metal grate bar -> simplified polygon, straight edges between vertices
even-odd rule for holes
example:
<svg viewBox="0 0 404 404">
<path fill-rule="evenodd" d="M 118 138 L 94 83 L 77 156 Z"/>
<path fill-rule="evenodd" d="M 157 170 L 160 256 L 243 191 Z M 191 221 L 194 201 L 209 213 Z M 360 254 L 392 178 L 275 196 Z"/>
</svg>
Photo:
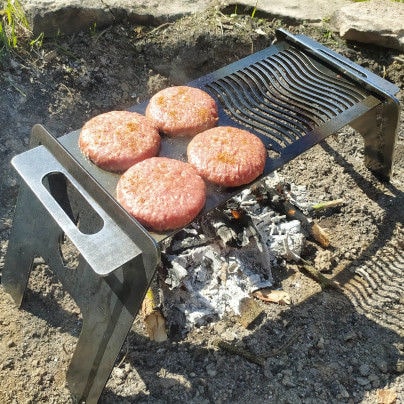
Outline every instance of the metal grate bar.
<svg viewBox="0 0 404 404">
<path fill-rule="evenodd" d="M 274 140 L 283 147 L 290 143 L 294 137 L 289 135 L 287 131 L 281 127 L 280 120 L 276 120 L 267 113 L 266 115 L 258 111 L 253 111 L 250 103 L 245 99 L 249 99 L 245 90 L 245 84 L 239 87 L 244 91 L 237 91 L 238 89 L 234 85 L 234 83 L 227 78 L 224 79 L 216 83 L 212 83 L 212 87 L 218 91 L 221 95 L 221 99 L 232 114 L 238 117 L 238 120 L 249 126 L 254 122 L 254 128 Z M 279 147 L 274 146 L 275 150 L 279 152 Z"/>
<path fill-rule="evenodd" d="M 261 74 L 261 70 L 259 66 L 255 66 L 255 69 L 249 68 L 245 69 L 245 73 L 249 72 L 249 77 L 256 83 L 256 87 L 259 93 L 260 93 L 265 105 L 269 105 L 273 108 L 278 105 L 280 107 L 276 110 L 282 114 L 284 120 L 286 115 L 297 123 L 304 125 L 307 129 L 311 129 L 315 123 L 320 124 L 322 121 L 318 118 L 304 113 L 305 107 L 298 107 L 295 103 L 291 103 L 289 99 L 281 93 L 277 92 L 268 80 L 267 76 L 265 74 Z M 236 72 L 239 74 L 242 72 Z"/>
<path fill-rule="evenodd" d="M 337 92 L 336 86 L 331 85 L 327 79 L 328 78 L 318 79 L 316 70 L 310 68 L 313 66 L 302 63 L 294 58 L 286 52 L 279 54 L 279 58 L 290 71 L 294 71 L 300 79 L 296 78 L 296 82 L 310 93 L 318 95 L 323 100 L 327 100 L 331 107 L 334 107 L 339 113 L 350 107 L 355 103 L 350 97 L 346 97 L 343 93 Z"/>
<path fill-rule="evenodd" d="M 270 56 L 242 69 L 231 73 L 207 84 L 207 89 L 212 91 L 227 112 L 235 121 L 244 125 L 265 136 L 269 142 L 267 146 L 278 152 L 298 139 L 365 99 L 367 95 L 344 78 L 330 70 L 323 71 L 303 53 L 291 48 Z"/>
<path fill-rule="evenodd" d="M 319 125 L 325 121 L 323 110 L 320 108 L 316 108 L 298 97 L 292 97 L 288 91 L 279 86 L 276 75 L 269 76 L 265 68 L 258 64 L 254 65 L 254 71 L 261 73 L 261 79 L 269 93 L 273 95 L 274 98 L 279 98 L 283 100 L 287 106 L 287 110 L 294 112 L 300 117 L 307 122 L 311 122 L 314 126 Z"/>
<path fill-rule="evenodd" d="M 276 99 L 269 99 L 263 91 L 255 77 L 246 69 L 245 71 L 235 72 L 234 75 L 244 81 L 247 87 L 245 93 L 245 95 L 249 102 L 263 114 L 265 115 L 266 119 L 277 122 L 288 130 L 294 133 L 291 140 L 294 140 L 300 137 L 302 132 L 303 133 L 312 128 L 307 122 L 295 119 L 289 114 L 285 114 L 287 104 L 278 103 Z M 277 106 L 277 104 L 283 106 L 281 107 Z"/>
<path fill-rule="evenodd" d="M 328 88 L 341 97 L 346 99 L 349 103 L 349 105 L 353 105 L 358 102 L 362 101 L 368 95 L 363 92 L 354 84 L 342 78 L 340 74 L 336 74 L 333 76 L 326 74 L 319 69 L 313 63 L 304 53 L 299 52 L 292 48 L 289 49 L 283 54 L 287 57 L 292 54 L 295 63 L 309 65 L 312 74 L 311 79 Z"/>
<path fill-rule="evenodd" d="M 270 77 L 274 78 L 279 85 L 289 96 L 294 97 L 312 108 L 322 112 L 324 117 L 323 121 L 330 119 L 334 116 L 338 115 L 339 110 L 325 100 L 323 96 L 319 96 L 314 88 L 310 88 L 307 84 L 302 83 L 298 78 L 299 72 L 288 69 L 279 58 L 279 53 L 276 57 L 257 63 L 264 67 Z"/>
<path fill-rule="evenodd" d="M 271 114 L 269 110 L 264 108 L 252 98 L 248 80 L 245 81 L 241 87 L 240 80 L 236 80 L 234 76 L 228 78 L 222 79 L 228 83 L 233 89 L 237 90 L 237 86 L 241 91 L 236 92 L 238 96 L 237 98 L 240 102 L 243 109 L 240 109 L 241 113 L 248 115 L 251 119 L 255 119 L 262 124 L 272 128 L 271 133 L 275 136 L 289 144 L 301 136 L 299 132 L 294 128 L 279 114 Z M 283 135 L 287 136 L 289 140 L 283 139 Z M 237 76 L 236 72 L 235 76 Z"/>
</svg>

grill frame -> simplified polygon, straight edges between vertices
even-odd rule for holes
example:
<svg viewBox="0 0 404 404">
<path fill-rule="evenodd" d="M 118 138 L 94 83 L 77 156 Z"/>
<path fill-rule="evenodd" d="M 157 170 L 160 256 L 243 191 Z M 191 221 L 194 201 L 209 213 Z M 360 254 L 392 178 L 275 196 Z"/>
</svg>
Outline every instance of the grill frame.
<svg viewBox="0 0 404 404">
<path fill-rule="evenodd" d="M 67 381 L 72 394 L 80 401 L 97 402 L 111 372 L 120 349 L 137 313 L 160 259 L 159 243 L 171 234 L 157 234 L 148 232 L 116 202 L 113 190 L 119 176 L 100 170 L 83 158 L 77 146 L 78 130 L 57 139 L 39 124 L 32 130 L 31 149 L 13 158 L 13 164 L 22 180 L 2 276 L 3 287 L 13 298 L 17 306 L 21 304 L 35 256 L 42 255 L 78 305 L 83 315 L 83 327 L 67 375 Z M 365 144 L 365 165 L 383 179 L 388 179 L 391 173 L 393 153 L 400 112 L 399 103 L 395 96 L 399 88 L 303 35 L 293 35 L 281 29 L 277 31 L 277 42 L 267 48 L 187 84 L 210 92 L 219 103 L 219 125 L 231 125 L 252 131 L 270 146 L 267 135 L 236 120 L 226 112 L 218 97 L 212 90 L 212 84 L 232 75 L 241 76 L 243 70 L 255 65 L 261 66 L 263 60 L 281 55 L 282 64 L 295 63 L 288 59 L 288 52 L 306 55 L 322 73 L 334 78 L 343 77 L 344 88 L 354 86 L 364 97 L 318 125 L 301 121 L 300 128 L 307 129 L 304 135 L 284 147 L 276 147 L 277 158 L 268 158 L 263 176 L 275 170 L 349 123 L 363 135 Z M 70 205 L 65 199 L 67 181 L 93 208 L 94 212 L 86 212 L 89 216 L 87 222 L 91 222 L 91 215 L 103 219 L 103 230 L 84 235 L 78 226 Z M 79 266 L 74 270 L 68 269 L 61 260 L 59 240 L 65 234 L 73 241 L 81 256 Z M 222 189 L 208 185 L 208 200 L 202 214 L 223 203 L 241 189 Z M 188 140 L 163 138 L 160 155 L 184 159 Z M 52 181 L 45 187 L 43 180 L 51 173 L 60 173 L 53 178 L 65 179 L 60 182 Z M 147 101 L 130 109 L 144 113 Z M 106 259 L 114 250 L 121 260 Z M 32 167 L 38 167 L 38 161 L 42 161 L 40 169 L 33 173 Z M 293 124 L 293 118 L 287 117 L 284 121 Z M 253 90 L 249 97 L 255 97 Z M 112 236 L 114 242 L 109 245 Z"/>
</svg>

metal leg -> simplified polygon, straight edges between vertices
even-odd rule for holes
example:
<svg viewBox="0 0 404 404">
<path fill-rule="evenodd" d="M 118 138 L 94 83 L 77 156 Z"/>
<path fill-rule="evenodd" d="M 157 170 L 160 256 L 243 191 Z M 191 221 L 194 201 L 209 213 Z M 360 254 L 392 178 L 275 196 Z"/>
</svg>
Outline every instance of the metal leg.
<svg viewBox="0 0 404 404">
<path fill-rule="evenodd" d="M 91 403 L 97 402 L 112 370 L 123 343 L 144 298 L 150 279 L 150 273 L 146 273 L 141 254 L 104 277 L 96 274 L 91 266 L 79 255 L 79 266 L 75 269 L 65 267 L 60 251 L 60 242 L 63 232 L 57 223 L 26 185 L 22 183 L 16 209 L 13 230 L 9 243 L 2 279 L 4 290 L 11 294 L 17 305 L 20 305 L 27 285 L 34 257 L 38 255 L 43 257 L 62 284 L 64 289 L 70 294 L 80 308 L 83 318 L 83 326 L 68 370 L 67 379 L 68 387 L 75 398 Z"/>
<path fill-rule="evenodd" d="M 5 259 L 5 265 L 2 274 L 2 284 L 6 292 L 10 294 L 18 307 L 20 307 L 22 302 L 24 293 L 26 288 L 31 270 L 34 257 L 39 254 L 37 246 L 37 242 L 39 231 L 37 218 L 43 216 L 44 210 L 42 206 L 31 191 L 25 184 L 21 184 L 20 190 L 16 207 L 12 230 Z"/>
<path fill-rule="evenodd" d="M 116 359 L 138 311 L 148 286 L 148 282 L 143 269 L 142 259 L 138 260 L 127 265 L 105 278 L 95 277 L 92 270 L 88 265 L 84 270 L 84 277 L 81 281 L 85 288 L 81 288 L 81 296 L 77 299 L 83 315 L 83 326 L 67 375 L 67 383 L 73 395 L 79 400 L 84 400 L 88 403 L 96 403 L 100 396 L 114 366 Z"/>
<path fill-rule="evenodd" d="M 383 180 L 389 180 L 392 173 L 393 158 L 399 120 L 399 104 L 393 99 L 388 99 L 354 121 L 350 125 L 357 130 L 363 135 L 365 144 L 365 165 L 378 177 Z"/>
</svg>

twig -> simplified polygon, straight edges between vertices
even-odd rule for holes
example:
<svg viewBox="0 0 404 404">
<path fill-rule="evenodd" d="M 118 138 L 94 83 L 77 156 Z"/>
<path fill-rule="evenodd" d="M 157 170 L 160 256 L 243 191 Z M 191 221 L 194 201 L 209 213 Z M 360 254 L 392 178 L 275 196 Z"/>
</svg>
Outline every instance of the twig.
<svg viewBox="0 0 404 404">
<path fill-rule="evenodd" d="M 25 94 L 27 93 L 25 93 L 14 83 L 12 79 L 6 76 L 6 79 L 9 84 L 19 93 L 24 97 L 28 96 Z"/>
<path fill-rule="evenodd" d="M 319 225 L 317 223 L 311 222 L 311 226 L 309 231 L 313 238 L 320 243 L 320 245 L 324 247 L 329 247 L 330 243 L 329 237 L 326 231 Z"/>
<path fill-rule="evenodd" d="M 316 204 L 311 207 L 314 210 L 321 210 L 329 208 L 338 207 L 344 204 L 344 200 L 341 198 L 339 199 L 334 200 L 330 201 L 322 202 Z"/>
<path fill-rule="evenodd" d="M 166 27 L 175 24 L 172 22 L 167 22 L 160 25 L 148 32 L 143 35 L 143 37 L 146 36 L 153 34 L 161 29 L 165 28 Z"/>
<path fill-rule="evenodd" d="M 61 87 L 65 88 L 69 95 L 70 96 L 72 97 L 72 93 L 70 89 L 63 83 L 60 84 Z"/>
<path fill-rule="evenodd" d="M 252 363 L 254 363 L 260 366 L 264 366 L 265 364 L 265 359 L 257 356 L 253 354 L 249 351 L 243 348 L 237 346 L 233 344 L 227 342 L 223 340 L 216 340 L 215 343 L 219 348 L 224 350 L 230 353 L 235 354 L 246 359 L 247 360 Z"/>
<path fill-rule="evenodd" d="M 119 368 L 125 360 L 129 352 L 129 348 L 128 341 L 126 341 L 126 351 L 124 355 L 116 367 Z"/>
<path fill-rule="evenodd" d="M 400 56 L 393 56 L 393 59 L 398 62 L 403 63 L 404 63 L 404 58 Z"/>
<path fill-rule="evenodd" d="M 278 355 L 284 351 L 301 335 L 301 331 L 299 330 L 297 331 L 289 337 L 289 338 L 283 345 L 278 348 L 274 349 L 271 353 L 271 356 L 275 356 Z"/>
<path fill-rule="evenodd" d="M 340 285 L 336 282 L 328 278 L 323 275 L 318 271 L 307 261 L 302 258 L 297 254 L 290 250 L 288 242 L 288 233 L 284 241 L 284 246 L 287 253 L 291 256 L 298 262 L 300 261 L 303 265 L 304 270 L 310 274 L 312 278 L 317 281 L 320 285 L 322 289 L 331 288 L 342 292 Z"/>
<path fill-rule="evenodd" d="M 303 259 L 301 259 L 303 266 L 304 270 L 310 274 L 312 278 L 314 278 L 320 285 L 322 289 L 329 288 L 342 292 L 342 290 L 339 284 L 331 279 L 329 279 L 322 274 L 317 270 L 307 261 Z"/>
</svg>

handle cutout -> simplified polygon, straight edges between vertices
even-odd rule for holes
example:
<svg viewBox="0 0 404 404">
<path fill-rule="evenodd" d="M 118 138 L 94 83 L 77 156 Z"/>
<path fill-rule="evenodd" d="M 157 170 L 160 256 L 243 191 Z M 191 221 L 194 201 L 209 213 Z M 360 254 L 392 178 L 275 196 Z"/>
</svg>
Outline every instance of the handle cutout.
<svg viewBox="0 0 404 404">
<path fill-rule="evenodd" d="M 53 172 L 48 174 L 42 179 L 42 183 L 54 199 L 59 205 L 81 233 L 90 235 L 98 232 L 104 227 L 104 221 L 83 196 L 62 172 Z"/>
</svg>

